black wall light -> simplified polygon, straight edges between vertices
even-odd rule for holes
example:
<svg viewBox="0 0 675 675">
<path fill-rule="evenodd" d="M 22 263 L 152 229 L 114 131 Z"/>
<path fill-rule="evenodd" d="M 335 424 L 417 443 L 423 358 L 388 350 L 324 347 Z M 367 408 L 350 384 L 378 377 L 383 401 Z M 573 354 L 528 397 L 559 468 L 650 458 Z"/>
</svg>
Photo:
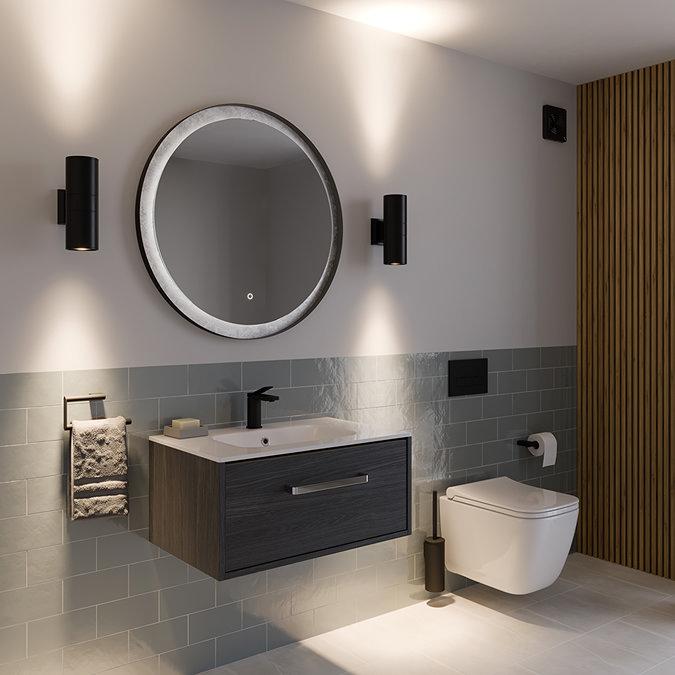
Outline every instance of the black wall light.
<svg viewBox="0 0 675 675">
<path fill-rule="evenodd" d="M 58 216 L 57 223 L 66 225 L 65 249 L 79 251 L 93 251 L 98 250 L 98 158 L 83 156 L 67 156 L 66 161 L 66 189 L 58 189 Z"/>
<path fill-rule="evenodd" d="M 371 245 L 384 245 L 383 263 L 389 265 L 405 265 L 407 261 L 407 196 L 400 194 L 384 195 L 384 219 L 371 218 Z"/>
</svg>

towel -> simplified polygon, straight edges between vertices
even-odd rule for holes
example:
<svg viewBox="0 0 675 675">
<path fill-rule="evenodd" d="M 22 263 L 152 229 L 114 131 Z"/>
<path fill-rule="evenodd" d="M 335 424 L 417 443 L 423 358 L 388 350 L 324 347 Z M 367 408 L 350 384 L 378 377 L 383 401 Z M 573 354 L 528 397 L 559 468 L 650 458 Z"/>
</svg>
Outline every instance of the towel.
<svg viewBox="0 0 675 675">
<path fill-rule="evenodd" d="M 98 517 L 128 515 L 128 486 L 127 473 L 128 467 L 126 433 L 126 421 L 124 417 L 72 422 L 69 483 L 68 515 L 73 520 Z"/>
</svg>

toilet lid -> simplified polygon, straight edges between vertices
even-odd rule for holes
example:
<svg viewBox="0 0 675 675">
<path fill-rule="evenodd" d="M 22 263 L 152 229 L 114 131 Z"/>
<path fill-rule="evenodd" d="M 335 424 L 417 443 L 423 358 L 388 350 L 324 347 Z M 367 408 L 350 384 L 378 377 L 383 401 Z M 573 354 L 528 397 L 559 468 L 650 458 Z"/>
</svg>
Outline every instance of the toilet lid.
<svg viewBox="0 0 675 675">
<path fill-rule="evenodd" d="M 537 517 L 545 517 L 557 515 L 578 509 L 578 498 L 574 496 L 534 487 L 519 483 L 507 477 L 500 477 L 467 484 L 454 486 L 447 489 L 447 497 L 456 501 L 506 513 L 515 516 L 528 518 Z"/>
</svg>

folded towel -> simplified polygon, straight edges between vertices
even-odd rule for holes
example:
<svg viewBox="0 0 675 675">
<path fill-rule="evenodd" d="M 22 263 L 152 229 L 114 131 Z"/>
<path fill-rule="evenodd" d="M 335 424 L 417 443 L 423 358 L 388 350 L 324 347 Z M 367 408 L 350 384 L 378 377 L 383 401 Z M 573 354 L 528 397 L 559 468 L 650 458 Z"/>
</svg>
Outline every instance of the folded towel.
<svg viewBox="0 0 675 675">
<path fill-rule="evenodd" d="M 69 482 L 68 516 L 73 520 L 98 517 L 128 515 L 128 501 L 126 423 L 124 416 L 106 419 L 72 422 Z"/>
</svg>

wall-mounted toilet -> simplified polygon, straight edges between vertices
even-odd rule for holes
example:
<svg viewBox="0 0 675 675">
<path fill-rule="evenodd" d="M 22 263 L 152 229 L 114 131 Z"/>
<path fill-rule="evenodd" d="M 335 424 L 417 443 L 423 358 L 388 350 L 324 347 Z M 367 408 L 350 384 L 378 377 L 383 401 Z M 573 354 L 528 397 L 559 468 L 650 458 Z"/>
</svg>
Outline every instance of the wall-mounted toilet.
<svg viewBox="0 0 675 675">
<path fill-rule="evenodd" d="M 526 594 L 547 587 L 558 578 L 569 552 L 575 530 L 579 508 L 578 497 L 524 485 L 506 477 L 492 479 L 450 487 L 440 501 L 441 534 L 445 539 L 445 565 L 448 570 L 478 582 L 512 594 Z"/>
</svg>

